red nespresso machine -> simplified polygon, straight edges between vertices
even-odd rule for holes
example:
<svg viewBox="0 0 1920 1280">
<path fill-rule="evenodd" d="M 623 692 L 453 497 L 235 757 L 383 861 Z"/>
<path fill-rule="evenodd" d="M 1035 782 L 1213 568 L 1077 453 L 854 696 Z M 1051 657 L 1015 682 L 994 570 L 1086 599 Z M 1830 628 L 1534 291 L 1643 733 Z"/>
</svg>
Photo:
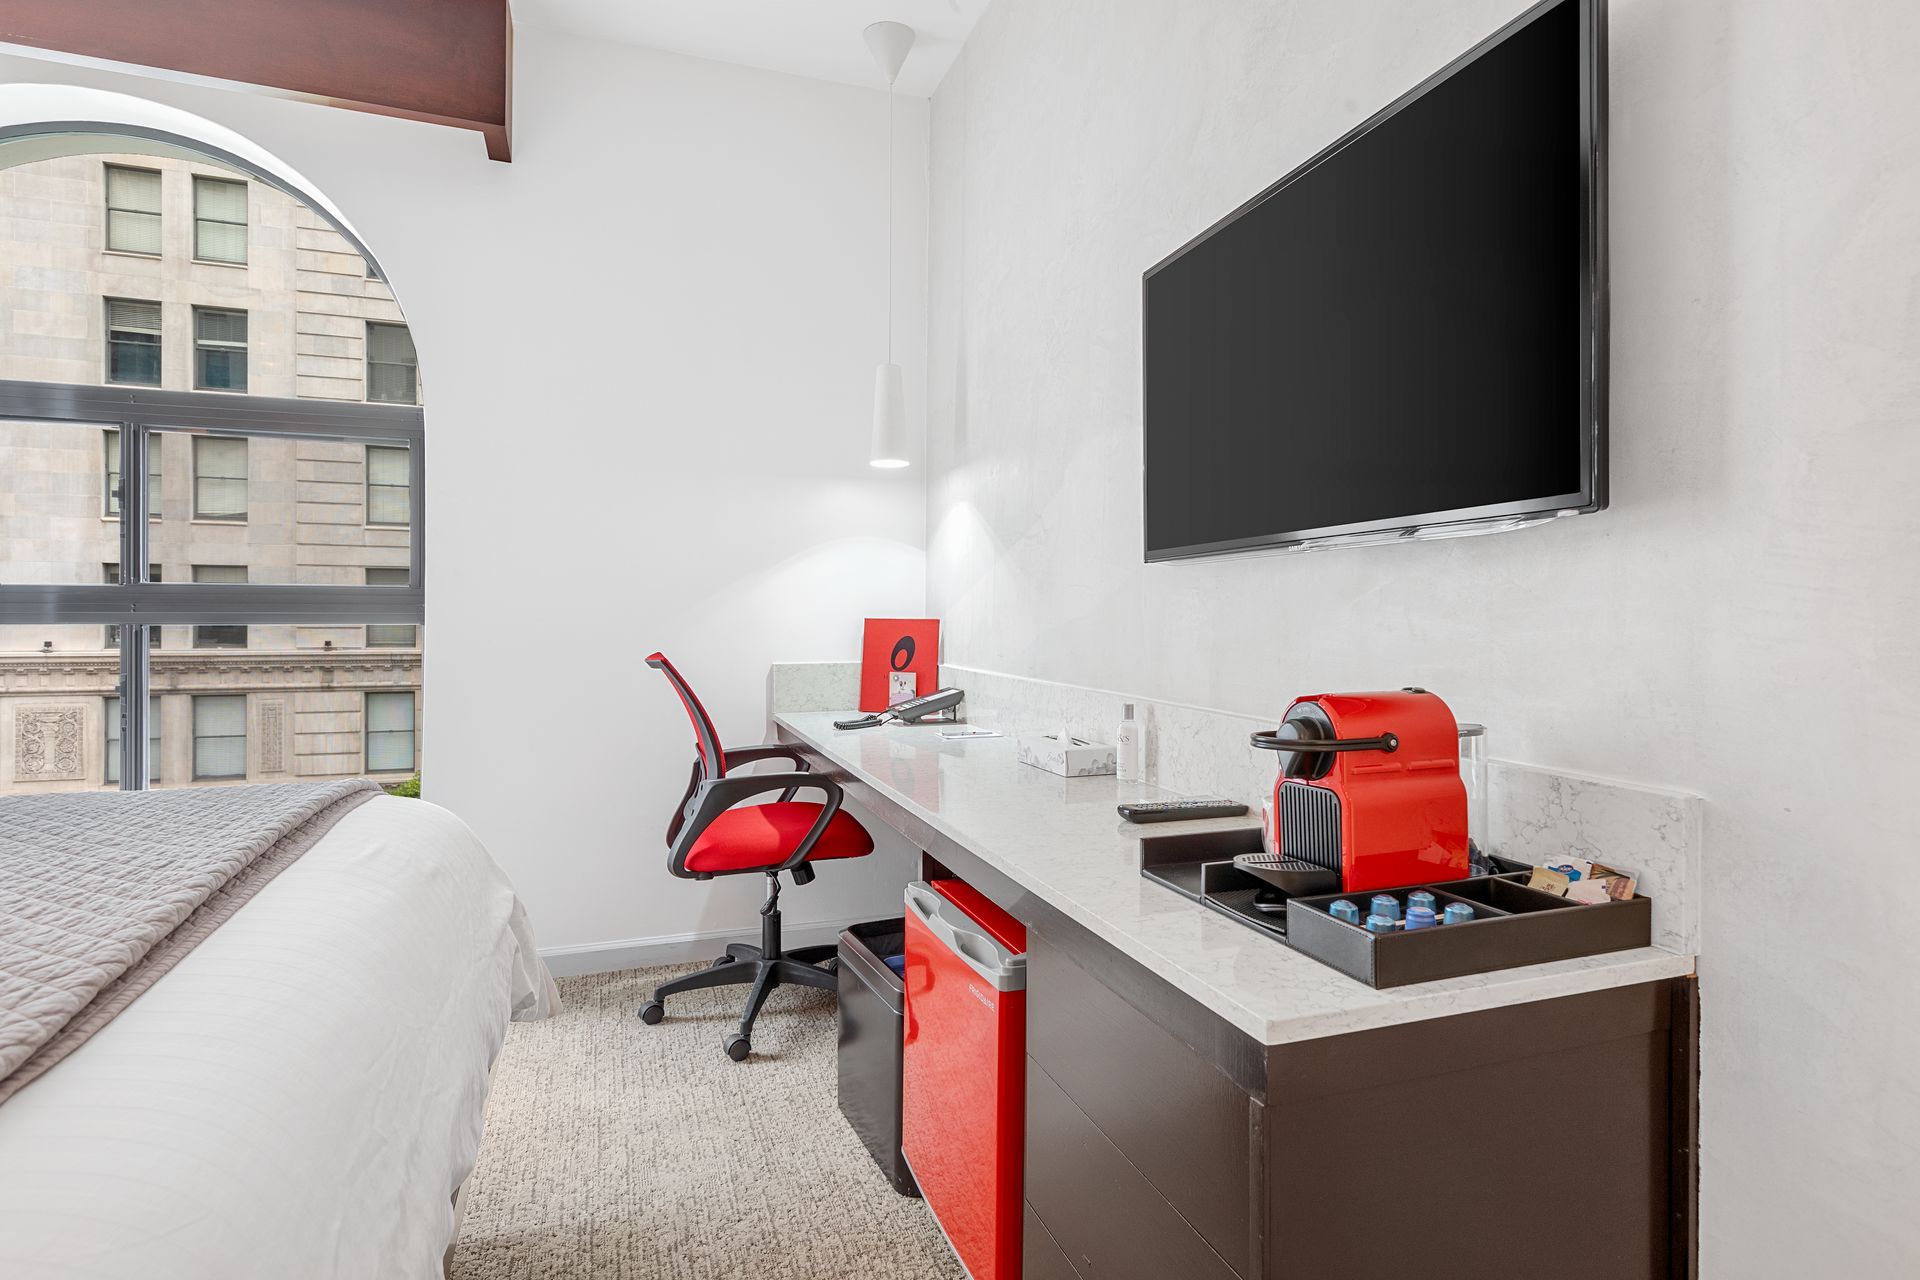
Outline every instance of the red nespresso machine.
<svg viewBox="0 0 1920 1280">
<path fill-rule="evenodd" d="M 1468 801 L 1460 770 L 1459 728 L 1447 704 L 1425 689 L 1407 688 L 1396 691 L 1314 695 L 1296 698 L 1276 732 L 1252 734 L 1253 746 L 1283 753 L 1271 811 L 1267 853 L 1241 855 L 1235 864 L 1290 893 L 1363 892 L 1463 878 L 1470 875 Z"/>
</svg>

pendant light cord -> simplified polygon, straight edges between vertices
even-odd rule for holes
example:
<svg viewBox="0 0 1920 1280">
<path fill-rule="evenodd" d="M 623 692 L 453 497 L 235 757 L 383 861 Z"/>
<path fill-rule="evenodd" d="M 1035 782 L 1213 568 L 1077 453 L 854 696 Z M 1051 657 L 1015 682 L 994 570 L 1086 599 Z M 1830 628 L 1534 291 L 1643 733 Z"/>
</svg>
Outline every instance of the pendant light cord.
<svg viewBox="0 0 1920 1280">
<path fill-rule="evenodd" d="M 888 114 L 886 179 L 887 183 L 887 349 L 888 363 L 893 364 L 894 292 L 894 200 L 893 185 L 894 137 L 894 81 L 890 77 L 888 87 Z"/>
</svg>

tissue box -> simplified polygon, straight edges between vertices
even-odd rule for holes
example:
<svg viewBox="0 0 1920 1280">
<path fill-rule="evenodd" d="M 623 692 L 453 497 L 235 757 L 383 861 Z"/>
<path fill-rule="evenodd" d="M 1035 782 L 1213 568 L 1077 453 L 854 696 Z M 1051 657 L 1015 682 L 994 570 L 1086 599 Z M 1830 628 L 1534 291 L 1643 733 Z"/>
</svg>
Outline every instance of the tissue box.
<svg viewBox="0 0 1920 1280">
<path fill-rule="evenodd" d="M 1115 750 L 1113 746 L 1072 738 L 1064 739 L 1056 735 L 1023 735 L 1016 739 L 1016 754 L 1019 761 L 1065 777 L 1110 775 L 1115 772 Z"/>
</svg>

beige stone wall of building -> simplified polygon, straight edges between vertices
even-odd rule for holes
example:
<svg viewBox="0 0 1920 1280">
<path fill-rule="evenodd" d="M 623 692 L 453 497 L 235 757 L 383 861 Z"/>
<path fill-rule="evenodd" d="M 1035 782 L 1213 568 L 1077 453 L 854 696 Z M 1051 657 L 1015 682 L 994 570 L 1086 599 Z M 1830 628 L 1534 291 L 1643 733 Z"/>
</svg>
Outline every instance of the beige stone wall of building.
<svg viewBox="0 0 1920 1280">
<path fill-rule="evenodd" d="M 145 156 L 79 156 L 0 170 L 0 379 L 97 384 L 108 382 L 107 300 L 124 299 L 160 303 L 160 387 L 184 391 L 195 387 L 195 307 L 245 311 L 248 394 L 352 401 L 367 398 L 367 323 L 404 323 L 391 293 L 340 235 L 304 206 L 265 184 L 246 182 L 245 264 L 196 260 L 194 177 L 238 179 L 220 167 Z M 162 626 L 150 676 L 160 706 L 159 785 L 195 782 L 194 697 L 242 694 L 246 699 L 246 781 L 367 773 L 366 695 L 413 690 L 415 765 L 424 742 L 419 629 L 387 629 L 373 647 L 367 627 L 252 626 L 243 648 L 197 648 L 195 627 Z M 196 568 L 243 566 L 251 583 L 362 584 L 370 569 L 406 569 L 410 530 L 368 522 L 368 456 L 364 447 L 318 441 L 247 440 L 245 519 L 208 519 L 195 509 L 196 440 L 172 433 L 156 437 L 158 480 L 150 557 L 163 582 L 192 582 Z M 0 792 L 107 787 L 108 710 L 117 680 L 118 656 L 104 626 L 0 626 Z M 110 434 L 101 428 L 0 420 L 0 582 L 19 583 L 99 582 L 119 557 L 119 523 L 106 493 Z M 107 248 L 108 166 L 159 172 L 159 253 L 141 255 Z"/>
</svg>

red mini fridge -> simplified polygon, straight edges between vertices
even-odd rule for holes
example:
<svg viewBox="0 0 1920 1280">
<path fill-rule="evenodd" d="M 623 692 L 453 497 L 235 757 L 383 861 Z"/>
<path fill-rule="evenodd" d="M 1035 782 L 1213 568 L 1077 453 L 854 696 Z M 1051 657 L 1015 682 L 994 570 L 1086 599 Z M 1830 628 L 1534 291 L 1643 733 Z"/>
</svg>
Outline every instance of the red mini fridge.
<svg viewBox="0 0 1920 1280">
<path fill-rule="evenodd" d="M 924 1198 L 972 1280 L 1020 1280 L 1025 1051 L 1025 929 L 1020 923 L 963 881 L 914 882 L 906 889 L 905 994 L 902 1100 L 902 1151 Z"/>
</svg>

